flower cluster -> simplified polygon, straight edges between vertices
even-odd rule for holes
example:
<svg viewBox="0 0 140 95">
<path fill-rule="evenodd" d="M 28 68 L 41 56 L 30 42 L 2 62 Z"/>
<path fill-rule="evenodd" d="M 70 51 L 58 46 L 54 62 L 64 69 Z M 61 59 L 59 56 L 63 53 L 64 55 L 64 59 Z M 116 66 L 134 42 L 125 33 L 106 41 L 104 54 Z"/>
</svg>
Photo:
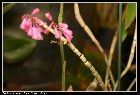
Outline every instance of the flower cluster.
<svg viewBox="0 0 140 95">
<path fill-rule="evenodd" d="M 32 37 L 32 39 L 37 40 L 43 40 L 43 38 L 41 34 L 42 32 L 46 34 L 50 33 L 49 32 L 48 30 L 43 28 L 43 27 L 38 24 L 42 22 L 45 23 L 47 26 L 47 22 L 45 22 L 38 18 L 37 15 L 40 11 L 39 8 L 35 8 L 37 9 L 34 9 L 30 15 L 28 14 L 26 14 L 21 17 L 22 21 L 20 25 L 20 28 L 26 32 L 28 36 Z M 54 29 L 55 38 L 57 39 L 61 38 L 61 35 L 64 35 L 67 41 L 70 42 L 71 42 L 72 37 L 73 38 L 72 34 L 73 34 L 71 30 L 68 29 L 68 25 L 65 23 L 57 23 L 59 24 L 54 23 L 53 19 L 50 13 L 48 11 L 46 14 L 45 12 L 45 17 L 50 21 L 51 21 L 50 25 L 48 26 L 53 29 Z"/>
<path fill-rule="evenodd" d="M 22 21 L 21 25 L 20 23 L 20 28 L 24 30 L 27 34 L 27 35 L 32 37 L 32 39 L 39 40 L 43 40 L 43 38 L 41 34 L 41 33 L 43 29 L 43 28 L 38 25 L 38 24 L 34 22 L 33 17 L 34 19 L 38 19 L 39 18 L 35 17 L 39 12 L 40 10 L 37 8 L 33 10 L 31 15 L 28 15 L 26 14 L 21 17 Z M 31 17 L 32 15 L 32 19 Z"/>
</svg>

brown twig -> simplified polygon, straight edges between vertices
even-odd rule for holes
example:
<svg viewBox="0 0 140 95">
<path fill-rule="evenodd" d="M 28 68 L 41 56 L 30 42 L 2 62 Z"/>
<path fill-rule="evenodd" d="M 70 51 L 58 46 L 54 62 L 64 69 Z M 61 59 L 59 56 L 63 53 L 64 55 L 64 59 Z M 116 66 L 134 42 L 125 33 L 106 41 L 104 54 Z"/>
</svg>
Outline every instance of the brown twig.
<svg viewBox="0 0 140 95">
<path fill-rule="evenodd" d="M 107 85 L 109 89 L 109 91 L 112 91 L 112 88 L 110 84 L 108 83 Z"/>
<path fill-rule="evenodd" d="M 135 31 L 133 41 L 131 48 L 131 50 L 128 62 L 126 67 L 122 73 L 121 76 L 122 77 L 129 71 L 131 64 L 133 60 L 135 51 L 136 43 L 136 28 Z"/>
<path fill-rule="evenodd" d="M 88 35 L 94 43 L 95 43 L 99 50 L 104 56 L 105 61 L 107 62 L 107 56 L 100 44 L 93 34 L 90 29 L 85 23 L 80 14 L 79 7 L 77 3 L 75 3 L 74 6 L 74 10 L 76 19 L 81 26 L 82 28 L 83 26 L 83 28 Z"/>
<path fill-rule="evenodd" d="M 115 32 L 112 42 L 109 54 L 108 63 L 109 65 L 106 72 L 105 83 L 106 84 L 107 84 L 109 75 L 111 64 L 111 63 L 113 56 L 114 50 L 116 45 L 118 32 L 118 27 L 117 30 Z M 115 85 L 114 77 L 112 76 L 110 76 L 111 78 L 111 80 L 114 87 Z M 113 74 L 110 74 L 111 75 Z"/>
<path fill-rule="evenodd" d="M 132 44 L 130 53 L 127 65 L 121 74 L 121 78 L 128 72 L 132 63 L 134 56 L 136 44 L 136 35 L 137 27 L 135 27 L 135 31 Z M 116 90 L 118 83 L 118 79 L 115 85 L 114 90 Z"/>
<path fill-rule="evenodd" d="M 72 85 L 70 85 L 67 89 L 66 91 L 73 91 Z"/>
<path fill-rule="evenodd" d="M 96 89 L 98 85 L 98 82 L 95 78 L 88 86 L 86 90 L 87 91 L 95 91 L 95 89 Z"/>
<path fill-rule="evenodd" d="M 98 48 L 101 53 L 103 54 L 105 62 L 106 62 L 107 68 L 108 66 L 108 61 L 107 56 L 105 52 L 100 44 L 93 34 L 88 26 L 87 26 L 82 18 L 82 16 L 80 14 L 79 7 L 77 3 L 75 3 L 74 6 L 74 10 L 76 19 L 81 26 L 82 28 L 83 26 L 83 28 L 90 38 L 95 44 Z M 110 73 L 109 73 L 111 77 L 111 82 L 112 80 L 115 85 L 115 83 L 112 72 L 110 70 Z M 105 85 L 107 89 L 107 81 Z"/>
<path fill-rule="evenodd" d="M 81 60 L 88 69 L 89 67 L 89 69 L 92 73 L 94 77 L 95 77 L 98 82 L 100 87 L 104 90 L 107 90 L 105 87 L 104 83 L 101 77 L 96 70 L 92 65 L 85 57 L 71 42 L 69 44 L 67 41 L 62 35 L 60 39 L 65 45 L 66 43 L 68 47 L 69 45 L 69 47 Z M 37 24 L 39 24 L 39 25 L 48 30 L 53 34 L 55 35 L 54 30 L 48 26 L 43 22 Z"/>
<path fill-rule="evenodd" d="M 131 83 L 127 89 L 127 91 L 130 91 L 132 87 L 133 87 L 136 82 L 136 78 L 134 78 L 134 79 Z"/>
</svg>

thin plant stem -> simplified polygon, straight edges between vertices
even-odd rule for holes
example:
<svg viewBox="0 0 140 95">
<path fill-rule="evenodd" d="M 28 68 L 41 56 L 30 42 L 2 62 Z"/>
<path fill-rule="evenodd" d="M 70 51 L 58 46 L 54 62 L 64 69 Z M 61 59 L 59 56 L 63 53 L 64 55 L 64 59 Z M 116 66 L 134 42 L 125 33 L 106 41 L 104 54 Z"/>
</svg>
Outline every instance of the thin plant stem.
<svg viewBox="0 0 140 95">
<path fill-rule="evenodd" d="M 64 53 L 63 44 L 61 40 L 60 42 L 60 50 L 61 56 L 62 68 L 62 91 L 65 91 L 65 74 L 66 62 L 64 58 Z"/>
<path fill-rule="evenodd" d="M 111 90 L 112 92 L 112 88 L 110 84 L 109 83 L 107 84 L 110 92 Z"/>
<path fill-rule="evenodd" d="M 94 80 L 90 83 L 86 89 L 86 91 L 95 91 L 98 85 L 98 81 L 94 78 Z"/>
<path fill-rule="evenodd" d="M 122 35 L 121 31 L 122 33 L 122 3 L 119 3 L 119 23 L 118 27 L 119 25 L 118 39 L 118 91 L 120 91 L 121 87 L 120 89 L 121 85 L 121 81 L 120 79 L 121 73 L 121 44 L 122 40 L 121 37 L 122 39 L 121 33 Z"/>
<path fill-rule="evenodd" d="M 73 88 L 71 84 L 67 89 L 67 91 L 73 91 Z"/>
<path fill-rule="evenodd" d="M 127 65 L 121 74 L 121 78 L 128 72 L 132 63 L 134 56 L 136 44 L 136 35 L 137 27 L 135 27 L 135 31 L 132 44 L 130 53 Z M 118 80 L 117 79 L 114 89 L 115 91 L 118 85 Z"/>
<path fill-rule="evenodd" d="M 118 35 L 118 21 L 116 25 L 117 25 L 116 28 L 115 33 L 113 37 L 113 38 L 110 49 L 108 59 L 109 69 L 108 67 L 108 72 L 106 72 L 106 80 L 108 80 L 110 70 L 111 66 L 112 58 L 113 60 L 113 55 L 117 41 Z M 124 19 L 126 12 L 127 6 L 126 6 L 123 12 L 122 17 L 122 21 L 123 23 Z M 113 88 L 115 87 L 115 83 L 114 79 L 112 80 Z M 109 76 L 111 77 L 113 76 Z M 111 78 L 111 79 L 112 79 L 113 78 Z"/>
<path fill-rule="evenodd" d="M 105 79 L 107 83 L 107 81 L 109 76 L 111 66 L 111 62 L 113 57 L 114 50 L 116 45 L 118 32 L 118 26 L 117 28 L 114 35 L 111 46 L 109 54 L 108 61 L 109 66 L 108 66 Z M 115 81 L 113 75 L 112 77 L 110 73 L 111 80 L 114 88 L 115 84 Z"/>
<path fill-rule="evenodd" d="M 135 51 L 136 43 L 136 28 L 135 31 L 133 41 L 131 48 L 131 52 L 130 53 L 128 62 L 126 67 L 123 71 L 121 75 L 122 78 L 129 70 L 133 60 Z"/>
<path fill-rule="evenodd" d="M 134 78 L 134 79 L 131 83 L 127 89 L 127 91 L 130 91 L 136 82 L 136 78 Z"/>
<path fill-rule="evenodd" d="M 91 71 L 93 75 L 96 79 L 97 80 L 99 85 L 103 90 L 107 90 L 101 77 L 99 73 L 98 72 L 86 58 L 71 42 L 68 43 L 66 39 L 62 36 L 61 36 L 60 40 L 64 43 L 62 44 L 67 44 L 68 47 L 78 56 L 87 68 Z M 48 26 L 43 22 L 39 23 L 40 22 L 35 22 L 37 23 L 41 26 L 49 31 L 51 32 L 49 33 L 53 33 L 51 34 L 55 35 L 54 30 Z"/>
<path fill-rule="evenodd" d="M 62 68 L 62 91 L 65 91 L 65 74 L 66 62 L 64 56 L 63 42 L 60 40 L 60 52 L 61 56 Z M 60 3 L 60 10 L 58 19 L 58 23 L 62 23 L 63 15 L 63 3 Z"/>
</svg>

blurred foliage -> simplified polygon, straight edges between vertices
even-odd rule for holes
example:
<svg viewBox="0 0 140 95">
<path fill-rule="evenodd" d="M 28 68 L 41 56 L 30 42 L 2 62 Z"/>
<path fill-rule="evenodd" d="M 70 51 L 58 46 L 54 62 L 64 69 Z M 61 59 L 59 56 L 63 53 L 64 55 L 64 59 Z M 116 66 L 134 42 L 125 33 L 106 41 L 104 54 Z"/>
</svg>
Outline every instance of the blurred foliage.
<svg viewBox="0 0 140 95">
<path fill-rule="evenodd" d="M 128 30 L 127 30 L 132 23 L 136 17 L 136 3 L 128 3 L 127 5 L 126 12 L 123 24 L 122 29 L 122 43 L 126 38 L 126 37 L 128 34 Z"/>
<path fill-rule="evenodd" d="M 104 27 L 114 30 L 116 27 L 117 22 L 118 18 L 118 4 L 116 3 L 104 3 L 106 4 L 102 3 L 98 3 L 97 5 L 96 3 L 96 10 L 95 14 L 96 14 L 94 18 L 96 19 L 95 22 L 95 27 L 98 27 L 96 28 L 100 27 Z"/>
<path fill-rule="evenodd" d="M 74 76 L 71 72 L 67 71 L 66 74 L 66 88 L 70 85 L 72 85 L 75 90 L 79 88 L 79 81 L 78 77 Z"/>
<path fill-rule="evenodd" d="M 16 63 L 23 60 L 32 52 L 36 45 L 36 42 L 33 40 L 26 38 L 16 38 L 8 36 L 6 36 L 5 38 L 4 36 L 3 49 L 3 54 L 4 62 L 12 64 L 12 63 Z"/>
<path fill-rule="evenodd" d="M 4 14 L 9 11 L 12 7 L 15 7 L 13 6 L 17 4 L 15 3 L 6 3 L 2 6 L 4 6 L 3 11 Z"/>
</svg>

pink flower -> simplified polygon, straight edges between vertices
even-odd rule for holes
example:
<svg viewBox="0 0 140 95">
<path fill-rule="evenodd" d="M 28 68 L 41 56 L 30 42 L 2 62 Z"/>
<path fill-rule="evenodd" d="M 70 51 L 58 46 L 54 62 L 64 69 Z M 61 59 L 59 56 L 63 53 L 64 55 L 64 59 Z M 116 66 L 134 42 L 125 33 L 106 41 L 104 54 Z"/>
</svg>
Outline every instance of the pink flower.
<svg viewBox="0 0 140 95">
<path fill-rule="evenodd" d="M 41 34 L 42 33 L 38 31 L 38 28 L 34 27 L 30 29 L 27 34 L 29 34 L 27 35 L 32 37 L 32 39 L 37 40 L 43 40 L 43 38 Z"/>
<path fill-rule="evenodd" d="M 27 31 L 32 28 L 32 22 L 30 18 L 29 17 L 26 21 L 25 26 L 25 30 L 24 28 L 25 32 L 29 32 Z"/>
<path fill-rule="evenodd" d="M 35 23 L 39 23 L 37 24 L 44 22 L 42 20 L 37 17 L 31 17 L 37 22 Z"/>
<path fill-rule="evenodd" d="M 21 16 L 21 18 L 22 20 L 27 17 L 25 14 Z"/>
<path fill-rule="evenodd" d="M 64 23 L 59 23 L 59 27 L 61 27 L 63 29 L 67 29 L 68 27 L 68 25 Z"/>
<path fill-rule="evenodd" d="M 28 32 L 29 29 L 32 28 L 32 21 L 30 19 L 23 15 L 22 18 L 22 23 L 20 24 L 20 28 L 23 30 L 25 30 L 25 32 Z"/>
<path fill-rule="evenodd" d="M 24 15 L 21 17 L 22 21 L 20 25 L 20 28 L 26 32 L 28 36 L 32 37 L 32 39 L 37 40 L 43 40 L 43 38 L 41 34 L 41 33 L 43 30 L 43 28 L 37 24 L 42 22 L 42 20 L 41 20 L 37 17 L 33 16 L 35 17 L 31 17 L 33 18 L 31 19 L 32 18 L 27 15 Z M 39 13 L 39 9 L 37 7 L 36 10 L 35 8 L 30 16 L 35 15 Z"/>
<path fill-rule="evenodd" d="M 26 25 L 26 23 L 27 19 L 25 18 L 23 18 L 22 21 L 21 25 L 20 23 L 20 27 L 23 31 L 25 29 Z"/>
<path fill-rule="evenodd" d="M 48 11 L 46 14 L 45 12 L 45 17 L 51 21 L 53 20 L 53 19 L 50 13 Z"/>
<path fill-rule="evenodd" d="M 40 33 L 36 27 L 33 27 L 32 30 L 32 36 L 31 34 L 32 38 L 32 39 L 39 40 L 43 40 L 43 38 L 41 34 L 41 31 Z"/>
<path fill-rule="evenodd" d="M 43 30 L 44 29 L 37 24 L 35 25 L 38 31 L 38 32 L 42 32 Z"/>
<path fill-rule="evenodd" d="M 49 30 L 45 29 L 42 28 L 43 24 L 46 24 L 47 26 L 47 22 L 45 22 L 40 19 L 36 16 L 39 12 L 40 11 L 39 8 L 35 8 L 30 15 L 28 14 L 26 14 L 21 17 L 22 21 L 20 25 L 20 28 L 26 32 L 28 36 L 32 37 L 32 39 L 37 40 L 43 40 L 43 38 L 41 34 L 42 32 L 46 34 L 50 33 L 49 32 Z M 55 38 L 57 39 L 61 38 L 61 35 L 64 35 L 67 41 L 70 42 L 71 42 L 71 41 L 73 37 L 73 33 L 72 31 L 68 29 L 68 25 L 65 23 L 61 23 L 55 24 L 53 21 L 53 19 L 50 13 L 48 12 L 46 13 L 45 14 L 46 18 L 51 21 L 52 21 L 49 25 L 49 27 L 54 29 L 55 34 Z"/>
<path fill-rule="evenodd" d="M 43 32 L 46 34 L 50 33 L 49 32 L 49 30 L 45 29 Z M 54 22 L 52 22 L 49 26 L 51 29 L 53 26 Z M 47 24 L 46 21 L 45 23 Z"/>
<path fill-rule="evenodd" d="M 73 39 L 72 32 L 73 31 L 66 29 L 68 30 L 63 31 L 64 35 L 69 43 L 70 42 L 71 42 L 72 37 Z"/>
<path fill-rule="evenodd" d="M 61 32 L 57 30 L 56 26 L 54 29 L 55 33 L 55 38 L 57 39 L 61 37 Z"/>
<path fill-rule="evenodd" d="M 40 12 L 39 8 L 35 8 L 32 12 L 32 15 L 35 15 L 39 13 Z"/>
<path fill-rule="evenodd" d="M 58 23 L 59 27 L 62 31 L 62 33 L 60 31 L 57 31 L 59 30 L 55 27 L 54 29 L 55 33 L 55 38 L 57 38 L 57 39 L 61 37 L 61 35 L 63 33 L 66 38 L 68 42 L 71 42 L 72 37 L 73 38 L 72 34 L 73 34 L 71 30 L 68 29 L 68 25 L 64 23 L 59 23 L 59 25 Z"/>
</svg>

